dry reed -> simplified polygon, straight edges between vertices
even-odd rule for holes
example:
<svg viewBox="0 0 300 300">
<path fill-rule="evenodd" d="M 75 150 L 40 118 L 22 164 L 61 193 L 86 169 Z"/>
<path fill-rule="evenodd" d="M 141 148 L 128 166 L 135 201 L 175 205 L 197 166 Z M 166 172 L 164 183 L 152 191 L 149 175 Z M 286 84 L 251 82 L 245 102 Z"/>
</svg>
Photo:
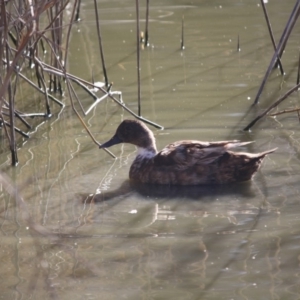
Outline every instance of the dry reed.
<svg viewBox="0 0 300 300">
<path fill-rule="evenodd" d="M 52 116 L 51 101 L 63 108 L 64 104 L 58 98 L 62 95 L 65 85 L 74 111 L 95 144 L 100 145 L 89 130 L 81 116 L 87 115 L 98 103 L 107 98 L 111 99 L 135 117 L 159 128 L 163 127 L 146 119 L 141 116 L 140 95 L 140 82 L 138 86 L 138 115 L 128 109 L 122 99 L 122 93 L 118 91 L 112 91 L 112 84 L 108 84 L 108 77 L 105 64 L 97 3 L 94 0 L 99 47 L 106 89 L 68 73 L 68 56 L 70 35 L 74 23 L 80 20 L 80 0 L 71 1 L 49 0 L 34 1 L 30 0 L 26 2 L 14 0 L 10 1 L 0 0 L 1 15 L 0 24 L 0 114 L 0 124 L 3 128 L 9 144 L 13 166 L 18 164 L 16 132 L 26 138 L 30 137 L 29 132 L 32 126 L 25 118 L 37 117 L 48 118 Z M 32 113 L 22 112 L 17 109 L 20 99 L 16 89 L 21 81 L 38 92 L 44 100 L 45 111 Z M 77 84 L 93 98 L 94 103 L 85 111 L 72 83 Z M 67 5 L 71 12 L 70 20 L 64 15 Z M 90 87 L 98 89 L 102 96 L 98 97 Z M 34 79 L 29 79 L 29 70 L 35 73 Z M 139 58 L 139 41 L 137 41 L 137 62 Z M 77 111 L 75 107 L 76 100 L 81 112 Z M 137 19 L 139 14 L 139 8 L 137 2 Z M 112 156 L 115 157 L 110 151 L 103 149 Z M 139 33 L 139 26 L 137 21 L 137 30 Z M 24 129 L 18 127 L 19 122 Z M 140 72 L 140 66 L 137 71 Z"/>
</svg>

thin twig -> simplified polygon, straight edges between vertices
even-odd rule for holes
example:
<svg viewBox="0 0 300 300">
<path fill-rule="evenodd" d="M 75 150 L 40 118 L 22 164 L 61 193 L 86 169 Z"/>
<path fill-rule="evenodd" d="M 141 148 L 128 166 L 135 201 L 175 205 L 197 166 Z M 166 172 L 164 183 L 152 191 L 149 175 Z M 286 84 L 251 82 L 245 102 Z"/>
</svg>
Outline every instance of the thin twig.
<svg viewBox="0 0 300 300">
<path fill-rule="evenodd" d="M 93 92 L 86 86 L 81 82 L 79 80 L 70 78 L 71 80 L 77 84 L 83 89 L 96 101 L 98 99 L 97 95 Z"/>
<path fill-rule="evenodd" d="M 288 91 L 285 95 L 280 98 L 267 109 L 262 113 L 258 116 L 243 129 L 244 131 L 248 131 L 255 123 L 265 116 L 270 111 L 280 104 L 283 101 L 291 94 L 298 89 L 299 89 L 300 85 L 300 83 L 293 88 Z"/>
<path fill-rule="evenodd" d="M 296 112 L 298 112 L 299 115 L 300 108 L 295 108 L 293 109 L 289 109 L 285 110 L 270 114 L 267 115 L 270 116 L 275 116 L 287 113 Z"/>
<path fill-rule="evenodd" d="M 128 108 L 122 100 L 120 101 L 115 98 L 112 93 L 107 93 L 103 88 L 82 79 L 66 72 L 63 74 L 61 70 L 56 69 L 48 65 L 47 64 L 47 68 L 44 68 L 44 70 L 50 73 L 54 73 L 61 76 L 65 76 L 66 79 L 72 79 L 70 80 L 76 79 L 80 81 L 85 84 L 98 89 L 107 94 L 109 98 L 110 98 L 132 115 L 136 118 L 141 120 L 157 128 L 161 129 L 165 128 L 164 127 L 160 125 L 146 119 L 138 115 Z"/>
<path fill-rule="evenodd" d="M 110 94 L 108 96 L 114 101 L 118 104 L 124 109 L 131 114 L 136 118 L 155 127 L 159 129 L 164 129 L 164 127 L 147 119 L 146 119 L 141 116 L 139 116 L 131 110 L 124 104 L 126 103 L 122 103 Z"/>
</svg>

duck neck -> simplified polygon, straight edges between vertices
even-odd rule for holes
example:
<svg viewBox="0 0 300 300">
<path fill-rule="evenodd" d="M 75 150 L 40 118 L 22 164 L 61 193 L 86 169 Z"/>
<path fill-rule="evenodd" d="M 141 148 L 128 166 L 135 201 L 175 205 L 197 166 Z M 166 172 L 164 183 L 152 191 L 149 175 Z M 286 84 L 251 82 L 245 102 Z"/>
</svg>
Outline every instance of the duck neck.
<svg viewBox="0 0 300 300">
<path fill-rule="evenodd" d="M 153 133 L 149 130 L 148 129 L 145 136 L 142 140 L 141 139 L 137 145 L 136 143 L 137 149 L 138 149 L 136 158 L 144 160 L 149 160 L 155 156 L 157 154 L 156 143 Z"/>
<path fill-rule="evenodd" d="M 137 156 L 138 157 L 142 159 L 146 159 L 148 160 L 154 157 L 157 153 L 157 151 L 155 147 L 149 147 L 145 148 L 141 147 L 138 147 Z"/>
</svg>

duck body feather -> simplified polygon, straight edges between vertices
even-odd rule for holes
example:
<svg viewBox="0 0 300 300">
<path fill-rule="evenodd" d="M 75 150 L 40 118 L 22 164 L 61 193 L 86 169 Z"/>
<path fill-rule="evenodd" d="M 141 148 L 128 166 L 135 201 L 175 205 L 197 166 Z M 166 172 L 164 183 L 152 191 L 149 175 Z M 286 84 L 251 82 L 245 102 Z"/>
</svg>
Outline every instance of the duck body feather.
<svg viewBox="0 0 300 300">
<path fill-rule="evenodd" d="M 122 142 L 130 142 L 138 147 L 137 155 L 130 168 L 129 175 L 130 179 L 144 183 L 172 185 L 190 185 L 213 184 L 223 184 L 250 180 L 261 165 L 263 159 L 266 155 L 275 151 L 274 149 L 259 153 L 235 152 L 228 150 L 237 147 L 246 145 L 252 142 L 241 142 L 236 140 L 215 142 L 204 142 L 192 140 L 185 140 L 172 143 L 167 146 L 159 152 L 157 152 L 153 133 L 142 122 L 134 120 L 125 120 L 119 126 L 116 133 L 113 138 L 100 147 L 107 147 Z"/>
<path fill-rule="evenodd" d="M 226 149 L 241 146 L 248 143 L 241 143 L 238 141 L 227 141 L 214 143 L 210 143 L 197 141 L 178 141 L 167 146 L 152 157 L 140 155 L 137 156 L 131 166 L 129 174 L 130 179 L 146 183 L 176 185 L 223 184 L 250 180 L 255 173 L 259 168 L 265 155 L 274 151 L 274 149 L 261 153 L 255 154 L 239 152 L 233 152 Z"/>
</svg>

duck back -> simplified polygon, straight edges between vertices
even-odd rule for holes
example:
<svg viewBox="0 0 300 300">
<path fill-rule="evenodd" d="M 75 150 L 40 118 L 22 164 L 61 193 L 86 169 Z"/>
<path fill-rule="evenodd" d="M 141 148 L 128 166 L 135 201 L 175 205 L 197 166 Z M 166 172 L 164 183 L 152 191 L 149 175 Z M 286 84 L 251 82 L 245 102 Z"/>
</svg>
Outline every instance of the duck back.
<svg viewBox="0 0 300 300">
<path fill-rule="evenodd" d="M 177 145 L 172 144 L 165 148 L 155 156 L 149 159 L 144 159 L 143 157 L 137 156 L 130 169 L 129 177 L 133 180 L 145 183 L 176 185 L 189 185 L 212 184 L 223 184 L 235 182 L 241 182 L 250 180 L 260 167 L 264 157 L 268 154 L 276 150 L 276 149 L 269 150 L 265 152 L 254 154 L 250 153 L 236 152 L 229 151 L 222 147 L 211 147 L 208 152 L 206 147 L 202 148 L 202 145 L 196 142 L 184 144 L 183 140 Z"/>
</svg>

